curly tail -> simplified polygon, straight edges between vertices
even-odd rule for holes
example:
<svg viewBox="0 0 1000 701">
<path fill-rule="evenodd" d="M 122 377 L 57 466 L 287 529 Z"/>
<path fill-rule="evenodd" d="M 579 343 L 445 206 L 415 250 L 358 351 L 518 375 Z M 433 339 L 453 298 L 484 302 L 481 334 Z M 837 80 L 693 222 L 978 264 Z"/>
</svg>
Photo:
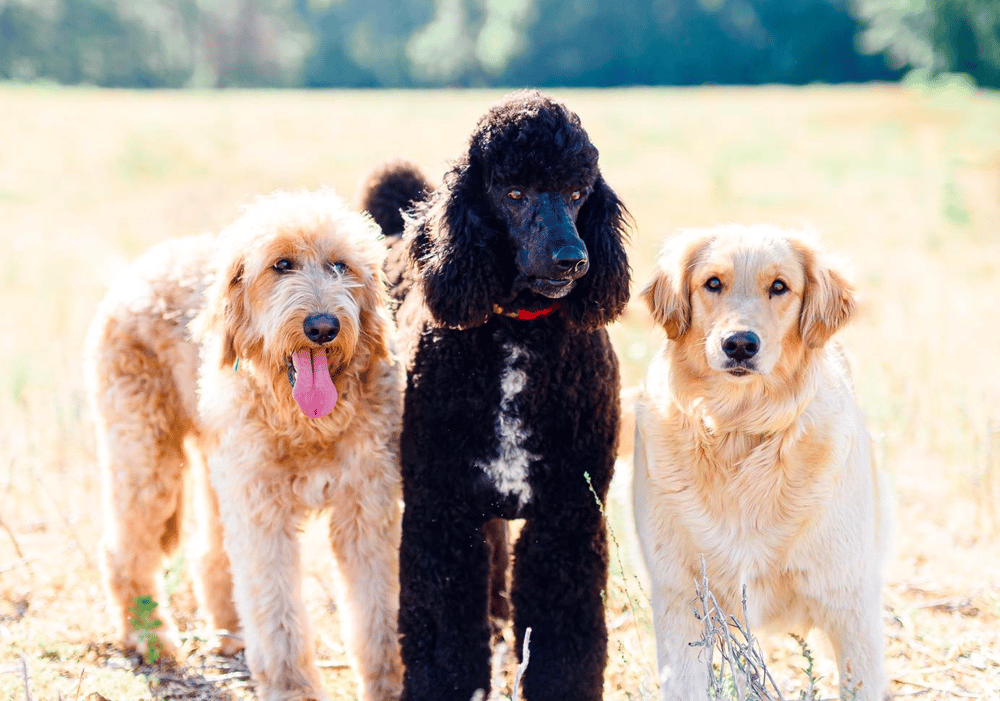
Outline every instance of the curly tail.
<svg viewBox="0 0 1000 701">
<path fill-rule="evenodd" d="M 408 209 L 415 203 L 423 199 L 434 189 L 416 164 L 398 159 L 377 166 L 367 176 L 360 187 L 357 199 L 358 208 L 369 213 L 387 237 L 402 234 L 404 227 L 404 223 L 401 211 Z"/>
</svg>

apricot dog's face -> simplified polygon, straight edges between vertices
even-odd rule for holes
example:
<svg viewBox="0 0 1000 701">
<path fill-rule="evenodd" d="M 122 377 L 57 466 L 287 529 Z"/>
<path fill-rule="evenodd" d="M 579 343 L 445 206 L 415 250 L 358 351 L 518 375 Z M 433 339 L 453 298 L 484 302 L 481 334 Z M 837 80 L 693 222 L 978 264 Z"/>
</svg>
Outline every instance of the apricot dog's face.
<svg viewBox="0 0 1000 701">
<path fill-rule="evenodd" d="M 820 347 L 849 316 L 854 306 L 853 292 L 846 281 L 815 248 L 798 235 L 772 228 L 731 226 L 709 230 L 688 232 L 667 243 L 652 280 L 642 293 L 657 321 L 663 325 L 669 338 L 689 348 L 699 358 L 705 372 L 740 378 L 769 375 L 784 361 L 798 357 L 803 349 Z"/>
<path fill-rule="evenodd" d="M 287 377 L 287 387 L 306 415 L 320 417 L 334 409 L 337 397 L 334 381 L 363 351 L 367 362 L 387 355 L 385 332 L 388 323 L 381 265 L 384 252 L 372 222 L 346 209 L 332 194 L 298 192 L 265 199 L 253 207 L 223 235 L 223 248 L 229 259 L 216 286 L 214 324 L 222 329 L 222 365 L 230 365 L 238 358 L 248 360 L 270 377 Z"/>
<path fill-rule="evenodd" d="M 262 340 L 262 356 L 272 363 L 292 364 L 296 355 L 302 351 L 329 352 L 333 372 L 352 357 L 359 337 L 363 282 L 358 275 L 362 269 L 360 261 L 351 260 L 351 252 L 338 247 L 324 237 L 319 238 L 298 231 L 264 239 L 247 259 L 242 285 L 248 314 L 245 319 L 248 334 Z"/>
</svg>

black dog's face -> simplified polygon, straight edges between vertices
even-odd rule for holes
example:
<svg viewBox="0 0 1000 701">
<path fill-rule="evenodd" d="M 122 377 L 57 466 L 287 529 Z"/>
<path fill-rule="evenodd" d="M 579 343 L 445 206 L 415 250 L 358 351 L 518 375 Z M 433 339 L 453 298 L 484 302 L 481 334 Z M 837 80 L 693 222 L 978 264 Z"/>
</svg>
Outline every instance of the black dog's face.
<svg viewBox="0 0 1000 701">
<path fill-rule="evenodd" d="M 559 102 L 533 91 L 518 91 L 498 102 L 478 122 L 465 153 L 455 164 L 423 211 L 409 251 L 417 266 L 424 301 L 437 325 L 461 330 L 485 324 L 496 313 L 527 319 L 521 312 L 559 312 L 558 317 L 574 328 L 594 330 L 617 318 L 628 300 L 629 271 L 624 245 L 626 209 L 605 182 L 598 167 L 598 153 L 576 115 Z"/>
<path fill-rule="evenodd" d="M 509 243 L 513 251 L 517 274 L 511 290 L 512 294 L 528 291 L 553 299 L 563 298 L 573 289 L 575 282 L 586 274 L 590 266 L 587 247 L 578 234 L 575 223 L 581 207 L 589 194 L 589 187 L 583 183 L 558 189 L 544 189 L 528 185 L 493 187 L 489 189 L 489 197 L 496 213 L 506 226 Z"/>
</svg>

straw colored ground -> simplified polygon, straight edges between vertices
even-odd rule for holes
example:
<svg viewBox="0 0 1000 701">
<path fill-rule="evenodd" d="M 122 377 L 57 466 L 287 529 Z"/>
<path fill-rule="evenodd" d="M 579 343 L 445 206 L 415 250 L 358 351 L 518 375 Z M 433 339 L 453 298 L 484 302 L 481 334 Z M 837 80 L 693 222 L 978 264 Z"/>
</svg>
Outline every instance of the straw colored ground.
<svg viewBox="0 0 1000 701">
<path fill-rule="evenodd" d="M 1000 699 L 1000 285 L 1000 95 L 877 87 L 643 90 L 558 92 L 579 113 L 600 151 L 604 174 L 631 207 L 637 226 L 630 248 L 636 286 L 645 282 L 661 239 L 675 229 L 733 220 L 815 226 L 829 246 L 852 258 L 866 308 L 842 337 L 854 355 L 859 396 L 898 495 L 898 530 L 884 598 L 890 674 L 897 697 Z M 111 618 L 95 569 L 102 504 L 90 422 L 82 393 L 80 350 L 83 333 L 108 282 L 137 254 L 163 238 L 223 227 L 251 196 L 276 189 L 331 184 L 350 198 L 363 171 L 384 159 L 404 154 L 439 176 L 496 92 L 137 93 L 0 86 L 0 606 L 0 699 L 252 699 L 243 666 L 200 653 L 202 627 L 180 556 L 170 568 L 171 600 L 188 638 L 190 666 L 179 671 L 137 666 L 112 644 Z M 655 698 L 652 633 L 627 507 L 628 477 L 623 467 L 609 510 L 618 549 L 607 615 L 613 633 L 605 695 L 614 701 Z M 339 639 L 321 531 L 310 527 L 311 553 L 306 589 L 326 685 L 334 699 L 352 699 L 354 688 Z M 660 338 L 640 308 L 612 329 L 628 383 L 637 383 Z M 807 681 L 794 640 L 782 635 L 764 640 L 785 697 L 796 697 Z M 811 641 L 817 654 L 821 694 L 831 696 L 832 661 L 820 641 Z"/>
</svg>

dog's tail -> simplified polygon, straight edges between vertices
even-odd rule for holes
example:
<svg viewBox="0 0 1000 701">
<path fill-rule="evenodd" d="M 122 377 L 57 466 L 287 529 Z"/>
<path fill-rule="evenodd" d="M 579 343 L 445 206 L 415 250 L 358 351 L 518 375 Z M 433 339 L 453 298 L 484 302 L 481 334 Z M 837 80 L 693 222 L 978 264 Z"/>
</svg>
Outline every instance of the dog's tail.
<svg viewBox="0 0 1000 701">
<path fill-rule="evenodd" d="M 402 212 L 427 196 L 434 189 L 417 165 L 398 158 L 378 166 L 370 172 L 361 185 L 357 198 L 358 208 L 369 213 L 382 230 L 383 234 L 388 237 L 402 234 L 404 227 Z"/>
</svg>

